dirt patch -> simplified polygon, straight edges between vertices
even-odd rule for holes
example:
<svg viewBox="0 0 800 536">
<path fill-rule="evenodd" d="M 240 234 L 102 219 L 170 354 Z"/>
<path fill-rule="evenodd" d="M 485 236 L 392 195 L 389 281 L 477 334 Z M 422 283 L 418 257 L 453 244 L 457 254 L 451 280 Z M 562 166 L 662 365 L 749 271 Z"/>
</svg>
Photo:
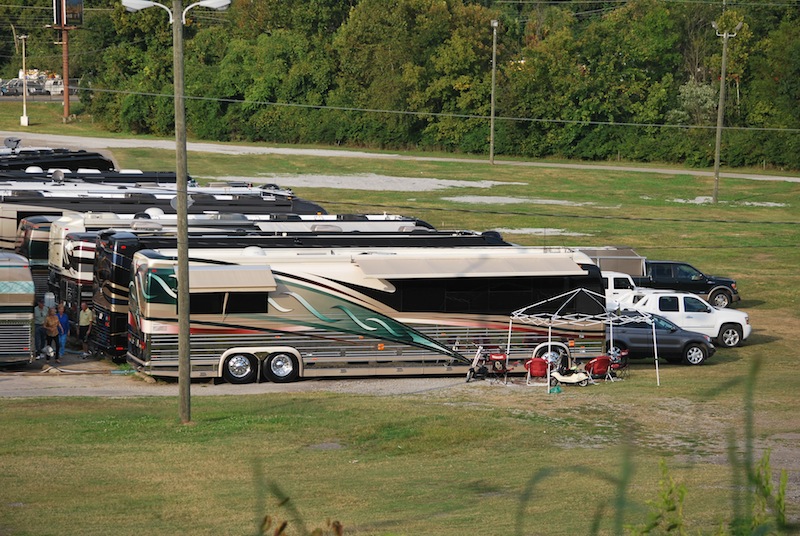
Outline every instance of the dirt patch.
<svg viewBox="0 0 800 536">
<path fill-rule="evenodd" d="M 229 176 L 217 177 L 197 177 L 202 178 L 229 181 L 237 181 L 261 183 L 277 183 L 282 187 L 329 188 L 377 191 L 397 191 L 412 192 L 441 190 L 451 188 L 475 188 L 486 189 L 501 185 L 512 185 L 517 183 L 481 180 L 477 181 L 452 180 L 429 178 L 394 177 L 369 173 L 371 174 L 339 175 L 306 175 L 302 174 L 294 175 L 261 175 L 257 178 Z"/>
</svg>

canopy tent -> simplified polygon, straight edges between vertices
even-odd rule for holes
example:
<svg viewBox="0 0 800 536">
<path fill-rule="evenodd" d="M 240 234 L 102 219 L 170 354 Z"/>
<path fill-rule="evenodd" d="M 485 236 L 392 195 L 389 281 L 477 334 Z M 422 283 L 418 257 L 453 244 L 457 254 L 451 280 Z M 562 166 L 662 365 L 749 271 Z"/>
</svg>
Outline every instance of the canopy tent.
<svg viewBox="0 0 800 536">
<path fill-rule="evenodd" d="M 654 361 L 658 386 L 660 386 L 660 380 L 655 323 L 651 314 L 641 311 L 630 312 L 623 314 L 618 310 L 606 310 L 606 296 L 584 288 L 579 288 L 527 306 L 511 313 L 509 323 L 507 348 L 510 349 L 512 326 L 515 321 L 533 326 L 548 327 L 548 344 L 552 343 L 552 327 L 568 326 L 575 328 L 603 325 L 609 326 L 610 342 L 609 346 L 613 346 L 613 327 L 636 322 L 645 322 L 651 326 L 653 339 Z M 603 312 L 599 313 L 588 313 L 576 311 L 572 306 L 580 298 L 588 298 L 590 302 L 596 303 Z"/>
</svg>

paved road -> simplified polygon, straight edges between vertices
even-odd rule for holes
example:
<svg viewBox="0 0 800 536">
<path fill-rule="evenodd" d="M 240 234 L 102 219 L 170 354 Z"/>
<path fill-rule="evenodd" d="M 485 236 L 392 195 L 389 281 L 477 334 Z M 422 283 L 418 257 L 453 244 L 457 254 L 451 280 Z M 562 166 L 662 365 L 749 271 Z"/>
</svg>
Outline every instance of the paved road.
<svg viewBox="0 0 800 536">
<path fill-rule="evenodd" d="M 224 143 L 188 142 L 187 147 L 188 151 L 243 155 L 250 154 L 266 155 L 271 154 L 380 159 L 426 161 L 459 162 L 490 165 L 488 160 L 480 160 L 460 158 L 413 156 L 394 153 L 374 153 L 342 149 L 315 149 L 274 147 L 254 145 L 240 145 Z M 21 138 L 23 147 L 62 147 L 100 151 L 118 148 L 130 148 L 143 147 L 168 150 L 174 150 L 175 144 L 173 140 L 162 140 L 107 138 L 67 136 L 28 133 L 23 131 L 0 131 L 0 137 L 4 138 L 12 136 Z M 495 164 L 512 166 L 640 172 L 676 175 L 713 176 L 713 171 L 696 170 L 681 168 L 662 168 L 636 167 L 590 164 L 510 161 L 495 159 Z M 721 172 L 719 177 L 758 180 L 800 182 L 800 177 L 764 175 L 745 173 Z"/>
</svg>

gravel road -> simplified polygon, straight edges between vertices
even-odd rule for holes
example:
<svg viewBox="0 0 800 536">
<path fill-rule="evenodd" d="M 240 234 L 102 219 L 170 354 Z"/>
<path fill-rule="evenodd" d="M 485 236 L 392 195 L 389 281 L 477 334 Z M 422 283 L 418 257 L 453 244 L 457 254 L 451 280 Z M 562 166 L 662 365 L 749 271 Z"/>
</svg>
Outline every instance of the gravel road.
<svg viewBox="0 0 800 536">
<path fill-rule="evenodd" d="M 240 145 L 224 143 L 187 142 L 187 150 L 191 152 L 205 152 L 225 154 L 257 154 L 264 155 L 271 154 L 302 155 L 330 157 L 459 162 L 490 165 L 488 160 L 416 156 L 412 156 L 395 153 L 375 153 L 343 149 L 331 149 L 281 148 L 258 145 Z M 66 136 L 32 133 L 21 131 L 0 131 L 0 137 L 4 138 L 12 136 L 22 139 L 22 147 L 61 147 L 101 151 L 117 148 L 126 148 L 147 147 L 157 149 L 174 150 L 176 143 L 172 140 L 155 140 Z M 666 168 L 634 167 L 591 164 L 507 161 L 495 157 L 495 165 L 505 165 L 531 167 L 600 170 L 656 173 L 672 175 L 714 176 L 712 171 L 695 170 L 682 168 Z M 800 177 L 763 175 L 744 173 L 720 172 L 719 177 L 794 182 L 800 182 Z"/>
<path fill-rule="evenodd" d="M 0 371 L 0 398 L 55 397 L 81 396 L 123 398 L 131 397 L 178 396 L 178 382 L 172 379 L 156 381 L 147 376 L 120 372 L 116 366 L 105 360 L 81 360 L 75 355 L 67 354 L 60 365 L 37 361 L 17 371 Z M 191 396 L 248 395 L 253 394 L 322 391 L 383 396 L 418 393 L 428 391 L 469 388 L 462 377 L 418 378 L 312 379 L 287 384 L 261 383 L 242 385 L 234 385 L 223 382 L 193 380 L 191 390 Z M 508 386 L 523 388 L 525 384 L 515 381 Z"/>
</svg>

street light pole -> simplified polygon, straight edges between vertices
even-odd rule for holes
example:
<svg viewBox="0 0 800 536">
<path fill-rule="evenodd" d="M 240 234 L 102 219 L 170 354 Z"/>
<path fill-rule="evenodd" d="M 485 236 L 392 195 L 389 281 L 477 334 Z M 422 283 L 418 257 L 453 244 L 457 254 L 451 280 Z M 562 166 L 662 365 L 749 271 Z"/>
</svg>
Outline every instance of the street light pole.
<svg viewBox="0 0 800 536">
<path fill-rule="evenodd" d="M 490 142 L 489 155 L 490 163 L 494 165 L 494 134 L 495 112 L 495 96 L 496 74 L 496 58 L 497 36 L 497 29 L 499 24 L 499 20 L 491 20 L 492 32 L 493 32 L 492 51 L 492 67 L 491 90 L 490 132 Z"/>
<path fill-rule="evenodd" d="M 23 92 L 23 114 L 20 119 L 20 126 L 29 126 L 29 123 L 27 113 L 27 79 L 26 56 L 26 43 L 28 36 L 26 35 L 21 35 L 18 37 L 22 42 L 22 70 Z"/>
<path fill-rule="evenodd" d="M 190 395 L 191 373 L 190 353 L 191 349 L 190 343 L 189 276 L 188 247 L 188 188 L 187 179 L 188 171 L 185 114 L 184 85 L 183 22 L 179 23 L 173 20 L 174 105 L 176 148 L 177 224 L 177 283 L 178 333 L 180 414 L 182 423 L 191 422 Z M 172 13 L 176 14 L 182 10 L 182 0 L 173 0 L 173 9 Z"/>
<path fill-rule="evenodd" d="M 718 109 L 716 129 L 715 152 L 714 175 L 714 185 L 712 201 L 715 205 L 718 201 L 719 185 L 719 176 L 721 145 L 721 139 L 724 116 L 725 97 L 726 83 L 725 84 L 727 61 L 727 51 L 728 39 L 736 36 L 736 34 L 741 28 L 744 22 L 739 22 L 732 33 L 727 32 L 727 31 L 720 33 L 716 22 L 712 22 L 712 26 L 715 30 L 717 36 L 723 38 L 723 45 Z"/>
<path fill-rule="evenodd" d="M 191 379 L 190 308 L 189 262 L 188 257 L 188 172 L 185 112 L 183 29 L 188 11 L 197 5 L 217 10 L 225 10 L 230 4 L 231 0 L 204 0 L 191 4 L 183 10 L 182 0 L 173 0 L 172 10 L 160 3 L 146 0 L 122 0 L 122 5 L 129 11 L 135 12 L 150 7 L 159 7 L 168 11 L 173 30 L 174 106 L 176 149 L 176 197 L 177 227 L 177 274 L 178 350 L 178 368 L 180 411 L 181 423 L 186 424 L 191 421 L 190 392 Z M 180 12 L 181 18 L 176 20 Z"/>
</svg>

